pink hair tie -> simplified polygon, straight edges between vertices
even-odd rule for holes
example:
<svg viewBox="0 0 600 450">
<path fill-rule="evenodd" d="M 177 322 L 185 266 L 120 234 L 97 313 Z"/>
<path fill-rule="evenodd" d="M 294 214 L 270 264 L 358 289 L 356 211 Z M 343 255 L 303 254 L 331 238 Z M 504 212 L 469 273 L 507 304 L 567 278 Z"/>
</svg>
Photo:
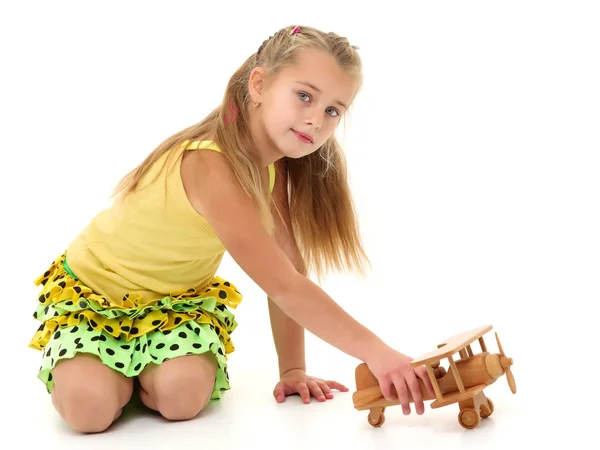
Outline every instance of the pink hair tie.
<svg viewBox="0 0 600 450">
<path fill-rule="evenodd" d="M 291 33 L 292 36 L 298 33 L 300 29 L 299 26 L 296 26 Z"/>
</svg>

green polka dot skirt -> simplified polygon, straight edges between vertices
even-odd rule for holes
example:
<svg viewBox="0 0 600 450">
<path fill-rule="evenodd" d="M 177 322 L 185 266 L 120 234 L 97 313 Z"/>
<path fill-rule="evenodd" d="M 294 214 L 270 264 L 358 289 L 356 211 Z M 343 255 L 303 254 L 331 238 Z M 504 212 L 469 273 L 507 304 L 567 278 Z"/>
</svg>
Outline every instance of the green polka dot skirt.
<svg viewBox="0 0 600 450">
<path fill-rule="evenodd" d="M 135 377 L 150 363 L 158 364 L 176 357 L 210 352 L 215 356 L 218 366 L 211 400 L 220 399 L 223 391 L 230 389 L 227 367 L 227 355 L 235 350 L 230 335 L 237 326 L 234 316 L 227 307 L 236 308 L 243 297 L 234 285 L 216 276 L 205 286 L 174 292 L 154 302 L 141 304 L 137 296 L 126 294 L 119 305 L 115 305 L 82 283 L 69 268 L 64 254 L 57 258 L 46 272 L 35 280 L 36 285 L 43 285 L 33 317 L 42 323 L 28 346 L 42 351 L 42 363 L 38 375 L 50 393 L 53 386 L 52 370 L 60 359 L 72 358 L 81 352 L 96 355 L 106 365 L 128 377 Z"/>
</svg>

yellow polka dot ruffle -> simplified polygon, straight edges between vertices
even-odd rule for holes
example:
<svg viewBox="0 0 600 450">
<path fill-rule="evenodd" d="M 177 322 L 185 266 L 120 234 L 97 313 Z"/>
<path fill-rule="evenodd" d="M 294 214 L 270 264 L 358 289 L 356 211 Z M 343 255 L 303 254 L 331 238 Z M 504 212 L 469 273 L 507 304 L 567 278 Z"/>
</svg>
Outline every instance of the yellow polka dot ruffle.
<svg viewBox="0 0 600 450">
<path fill-rule="evenodd" d="M 116 338 L 120 336 L 128 341 L 157 329 L 164 331 L 170 330 L 188 321 L 212 325 L 224 345 L 227 354 L 235 351 L 230 336 L 237 326 L 234 316 L 226 307 L 236 308 L 243 297 L 233 284 L 216 276 L 205 286 L 172 292 L 167 296 L 153 302 L 141 304 L 139 296 L 127 294 L 120 305 L 113 305 L 103 296 L 96 293 L 70 274 L 65 268 L 65 255 L 63 254 L 53 262 L 47 271 L 35 280 L 36 285 L 43 285 L 38 298 L 38 305 L 33 316 L 42 323 L 30 342 L 30 347 L 42 350 L 56 330 L 76 325 L 85 320 L 96 330 L 103 330 Z"/>
</svg>

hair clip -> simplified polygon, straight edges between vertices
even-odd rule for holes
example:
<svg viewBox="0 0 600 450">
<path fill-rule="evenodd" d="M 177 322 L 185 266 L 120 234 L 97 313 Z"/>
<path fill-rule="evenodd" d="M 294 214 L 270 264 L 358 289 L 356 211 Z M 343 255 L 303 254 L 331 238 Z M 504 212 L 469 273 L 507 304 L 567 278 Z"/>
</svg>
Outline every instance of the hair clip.
<svg viewBox="0 0 600 450">
<path fill-rule="evenodd" d="M 298 26 L 296 26 L 291 33 L 291 37 L 292 36 L 296 34 L 300 31 L 300 27 Z"/>
</svg>

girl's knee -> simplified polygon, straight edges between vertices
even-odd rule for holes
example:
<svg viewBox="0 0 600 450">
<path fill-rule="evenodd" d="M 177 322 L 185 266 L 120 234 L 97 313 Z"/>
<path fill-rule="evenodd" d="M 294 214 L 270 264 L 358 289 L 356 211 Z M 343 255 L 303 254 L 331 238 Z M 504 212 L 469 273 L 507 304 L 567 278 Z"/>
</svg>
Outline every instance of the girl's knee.
<svg viewBox="0 0 600 450">
<path fill-rule="evenodd" d="M 210 397 L 210 392 L 206 395 L 207 388 L 192 392 L 188 392 L 184 390 L 179 390 L 172 387 L 167 387 L 155 393 L 156 397 L 155 399 L 158 410 L 163 417 L 169 420 L 177 421 L 190 420 L 197 416 L 208 404 Z M 212 391 L 212 387 L 209 389 Z"/>
<path fill-rule="evenodd" d="M 99 386 L 82 383 L 81 385 L 55 387 L 52 393 L 55 406 L 62 417 L 74 430 L 83 433 L 98 433 L 106 430 L 121 413 L 122 407 L 119 401 L 118 393 Z"/>
<path fill-rule="evenodd" d="M 69 360 L 61 361 L 54 370 L 54 387 L 52 391 L 52 400 L 55 407 L 62 417 L 74 430 L 85 433 L 95 433 L 105 431 L 121 413 L 122 409 L 130 399 L 133 391 L 133 382 L 104 365 L 98 359 L 87 357 L 79 356 Z"/>
<path fill-rule="evenodd" d="M 169 420 L 188 420 L 197 416 L 208 404 L 212 394 L 216 373 L 216 365 L 211 359 L 195 357 L 176 358 L 167 362 L 172 363 L 154 368 L 153 372 L 145 380 L 141 376 L 140 380 L 147 395 L 151 397 L 150 401 L 160 413 L 164 417 Z"/>
</svg>

